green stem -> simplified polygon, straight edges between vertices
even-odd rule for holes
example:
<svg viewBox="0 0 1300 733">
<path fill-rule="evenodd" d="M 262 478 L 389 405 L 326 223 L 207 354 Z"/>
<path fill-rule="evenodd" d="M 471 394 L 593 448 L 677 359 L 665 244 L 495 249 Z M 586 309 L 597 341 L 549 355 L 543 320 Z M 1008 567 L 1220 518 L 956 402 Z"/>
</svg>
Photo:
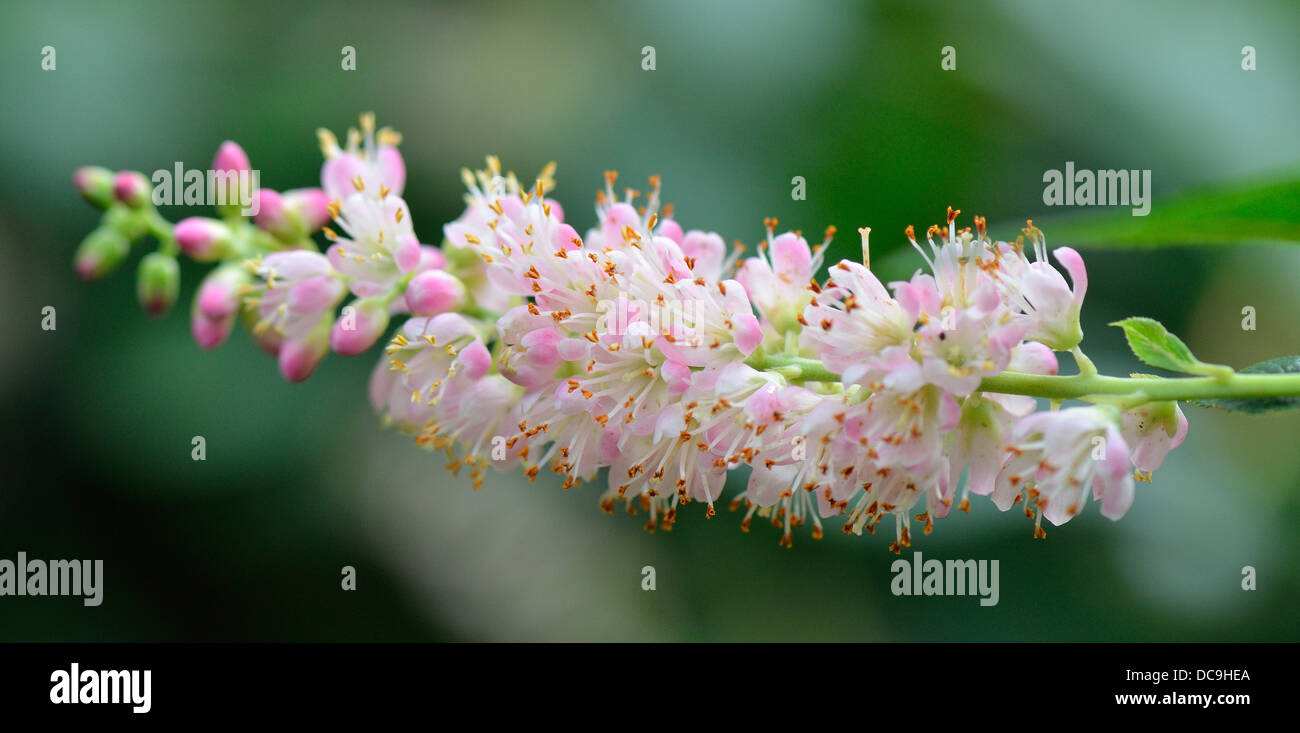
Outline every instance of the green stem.
<svg viewBox="0 0 1300 733">
<path fill-rule="evenodd" d="M 1148 401 L 1182 401 L 1233 398 L 1254 398 L 1300 396 L 1300 374 L 1234 374 L 1224 377 L 1146 378 L 1124 378 L 1090 374 L 1066 376 L 1004 372 L 1000 375 L 983 379 L 978 389 L 985 392 L 1024 395 L 1054 400 L 1079 399 L 1102 396 L 1130 397 L 1124 403 L 1130 407 Z M 773 355 L 757 355 L 746 362 L 757 369 L 778 372 L 793 382 L 838 382 L 839 378 L 819 361 L 795 356 Z"/>
<path fill-rule="evenodd" d="M 1074 356 L 1077 365 L 1081 376 L 1093 376 L 1098 374 L 1098 371 L 1091 359 L 1086 356 L 1078 345 L 1072 348 L 1070 353 Z"/>
<path fill-rule="evenodd" d="M 146 221 L 149 233 L 159 242 L 159 251 L 166 255 L 174 257 L 180 252 L 173 233 L 173 225 L 159 214 L 155 209 L 148 209 Z"/>
<path fill-rule="evenodd" d="M 1294 396 L 1300 395 L 1300 374 L 1233 374 L 1224 378 L 1213 377 L 1161 378 L 1121 378 L 1098 375 L 1048 376 L 1005 372 L 981 381 L 980 390 L 1058 399 L 1075 399 L 1104 395 L 1145 397 L 1146 401 L 1182 401 L 1233 398 L 1256 398 Z"/>
<path fill-rule="evenodd" d="M 801 357 L 782 354 L 756 354 L 745 362 L 757 370 L 777 372 L 792 382 L 839 382 L 839 375 L 827 369 L 820 361 Z"/>
</svg>

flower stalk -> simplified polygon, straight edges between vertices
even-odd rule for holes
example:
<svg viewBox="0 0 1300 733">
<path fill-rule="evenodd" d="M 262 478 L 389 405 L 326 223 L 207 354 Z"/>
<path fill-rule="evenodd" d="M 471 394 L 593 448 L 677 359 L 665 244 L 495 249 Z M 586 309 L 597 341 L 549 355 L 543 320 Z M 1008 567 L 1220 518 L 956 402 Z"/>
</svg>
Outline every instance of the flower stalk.
<svg viewBox="0 0 1300 733">
<path fill-rule="evenodd" d="M 1027 396 L 1052 400 L 1073 400 L 1092 401 L 1101 396 L 1130 397 L 1140 401 L 1127 405 L 1131 406 L 1154 401 L 1197 401 L 1217 399 L 1248 399 L 1300 396 L 1300 374 L 1255 374 L 1233 373 L 1224 377 L 1115 377 L 1098 374 L 1058 375 L 1025 374 L 1005 370 L 998 375 L 982 379 L 978 388 L 980 392 Z M 750 358 L 746 363 L 758 370 L 774 372 L 793 382 L 838 382 L 841 378 L 816 359 L 779 354 L 771 355 L 763 354 Z"/>
<path fill-rule="evenodd" d="M 365 115 L 343 143 L 321 130 L 321 188 L 260 192 L 254 219 L 231 207 L 171 225 L 151 206 L 143 174 L 84 167 L 73 178 L 83 197 L 106 214 L 78 251 L 76 269 L 85 279 L 106 275 L 147 235 L 160 243 L 141 263 L 138 297 L 150 313 L 164 313 L 178 295 L 178 254 L 214 266 L 195 295 L 190 327 L 201 348 L 215 348 L 242 322 L 289 382 L 307 379 L 326 355 L 357 356 L 385 342 L 369 383 L 368 400 L 386 423 L 412 436 L 419 447 L 446 452 L 453 474 L 465 469 L 477 489 L 487 468 L 518 468 L 531 482 L 547 470 L 567 489 L 601 481 L 600 508 L 647 515 L 646 529 L 671 529 L 682 506 L 697 501 L 711 518 L 727 486 L 744 483 L 729 502 L 747 532 L 757 517 L 779 527 L 782 546 L 801 525 L 820 539 L 825 519 L 840 518 L 843 533 L 861 535 L 892 518 L 894 552 L 910 545 L 916 521 L 927 535 L 953 508 L 969 513 L 972 496 L 986 496 L 1001 511 L 1020 504 L 1040 539 L 1095 500 L 1103 516 L 1117 521 L 1189 429 L 1178 401 L 1197 401 L 1251 412 L 1300 406 L 1300 356 L 1243 369 L 1199 362 L 1183 343 L 1150 318 L 1116 322 L 1143 363 L 1188 377 L 1103 376 L 1082 350 L 1081 312 L 1089 278 L 1080 254 L 1067 246 L 1051 250 L 1031 220 L 1014 242 L 994 241 L 978 215 L 972 228 L 959 228 L 955 209 L 919 239 L 911 226 L 904 233 L 927 267 L 905 281 L 882 283 L 870 268 L 869 228 L 861 227 L 861 259 L 824 263 L 835 226 L 816 244 L 765 219 L 766 236 L 753 248 L 729 247 L 719 233 L 683 229 L 651 176 L 648 194 L 616 190 L 613 170 L 597 196 L 595 226 L 579 234 L 553 198 L 553 165 L 527 186 L 489 157 L 486 169 L 462 174 L 468 192 L 464 213 L 442 227 L 440 245 L 420 241 L 403 194 L 406 172 L 397 134 Z M 221 171 L 249 168 L 243 149 L 226 142 L 212 165 Z M 1059 353 L 1071 353 L 1079 374 L 1058 374 Z"/>
</svg>

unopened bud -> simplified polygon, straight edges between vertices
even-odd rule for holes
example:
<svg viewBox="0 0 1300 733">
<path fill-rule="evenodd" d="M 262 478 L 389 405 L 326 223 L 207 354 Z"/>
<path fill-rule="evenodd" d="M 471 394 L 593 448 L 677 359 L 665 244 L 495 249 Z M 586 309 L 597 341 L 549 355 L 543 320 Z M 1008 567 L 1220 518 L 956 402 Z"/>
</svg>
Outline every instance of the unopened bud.
<svg viewBox="0 0 1300 733">
<path fill-rule="evenodd" d="M 465 287 L 457 277 L 441 270 L 427 270 L 415 276 L 407 286 L 405 297 L 409 310 L 418 315 L 430 316 L 457 309 L 464 304 L 466 295 Z"/>
<path fill-rule="evenodd" d="M 247 155 L 242 147 L 232 141 L 224 141 L 213 158 L 212 169 L 217 175 L 217 184 L 222 190 L 214 192 L 217 196 L 216 210 L 223 217 L 238 215 L 241 211 L 242 207 L 251 203 L 242 196 L 257 195 L 248 185 L 251 166 Z M 257 180 L 253 177 L 251 186 L 256 186 Z"/>
<path fill-rule="evenodd" d="M 111 227 L 101 226 L 89 234 L 78 248 L 74 261 L 77 274 L 81 279 L 89 281 L 103 277 L 115 270 L 128 255 L 130 251 L 130 244 L 126 237 Z"/>
<path fill-rule="evenodd" d="M 221 145 L 214 157 L 212 165 L 213 170 L 220 171 L 251 171 L 250 161 L 246 153 L 240 145 L 232 141 L 225 141 Z"/>
<path fill-rule="evenodd" d="M 141 305 L 150 316 L 159 316 L 165 314 L 176 301 L 179 290 L 179 267 L 175 257 L 158 252 L 147 254 L 141 261 L 137 270 L 137 297 Z"/>
<path fill-rule="evenodd" d="M 281 193 L 268 189 L 261 189 L 259 193 L 258 212 L 254 218 L 257 225 L 283 242 L 293 244 L 298 243 L 325 224 L 330 218 L 327 195 L 321 189 L 297 189 Z"/>
<path fill-rule="evenodd" d="M 278 362 L 281 374 L 289 382 L 299 382 L 308 378 L 329 350 L 331 319 L 327 314 L 314 329 L 303 338 L 283 343 L 279 349 Z"/>
<path fill-rule="evenodd" d="M 175 226 L 173 233 L 179 247 L 186 254 L 199 262 L 211 262 L 222 258 L 228 253 L 231 241 L 231 231 L 222 221 L 201 217 L 189 217 L 178 222 Z"/>
<path fill-rule="evenodd" d="M 278 356 L 284 341 L 283 337 L 273 328 L 258 328 L 257 324 L 262 320 L 257 307 L 244 305 L 240 312 L 240 319 L 247 332 L 263 351 L 272 356 Z"/>
<path fill-rule="evenodd" d="M 85 200 L 94 206 L 102 210 L 107 208 L 115 199 L 114 188 L 114 174 L 107 169 L 95 166 L 87 166 L 78 169 L 74 172 L 73 179 L 74 185 Z"/>
<path fill-rule="evenodd" d="M 330 347 L 337 353 L 344 356 L 350 356 L 360 354 L 372 346 L 384 333 L 389 321 L 388 305 L 380 298 L 368 298 L 354 301 L 343 309 L 330 334 Z"/>
<path fill-rule="evenodd" d="M 223 343 L 229 335 L 241 306 L 241 286 L 251 280 L 251 275 L 242 266 L 230 264 L 214 269 L 203 280 L 195 297 L 191 312 L 191 331 L 196 342 L 202 349 L 213 349 Z"/>
<path fill-rule="evenodd" d="M 148 179 L 141 173 L 134 171 L 121 171 L 114 176 L 114 195 L 117 200 L 132 208 L 142 208 L 151 202 L 151 190 Z"/>
<path fill-rule="evenodd" d="M 251 280 L 251 275 L 242 265 L 230 264 L 213 269 L 203 280 L 196 295 L 195 308 L 206 317 L 213 319 L 223 318 L 235 315 L 241 307 L 241 294 L 243 286 Z"/>
</svg>

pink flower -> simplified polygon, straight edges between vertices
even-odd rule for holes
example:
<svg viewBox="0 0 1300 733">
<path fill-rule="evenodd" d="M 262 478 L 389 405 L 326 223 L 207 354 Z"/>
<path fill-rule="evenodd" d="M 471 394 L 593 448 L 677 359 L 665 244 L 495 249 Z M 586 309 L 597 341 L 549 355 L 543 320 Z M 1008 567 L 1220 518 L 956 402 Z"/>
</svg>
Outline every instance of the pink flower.
<svg viewBox="0 0 1300 733">
<path fill-rule="evenodd" d="M 249 263 L 249 270 L 265 280 L 262 286 L 254 289 L 250 303 L 254 305 L 261 318 L 255 330 L 261 331 L 272 329 L 290 342 L 304 337 L 317 328 L 323 317 L 327 320 L 323 342 L 328 347 L 329 316 L 345 291 L 344 284 L 331 267 L 325 256 L 314 252 L 297 250 L 273 253 Z"/>
<path fill-rule="evenodd" d="M 874 274 L 864 265 L 845 260 L 832 267 L 831 277 L 803 313 L 803 322 L 807 324 L 801 334 L 801 344 L 813 349 L 829 369 L 841 374 L 844 382 L 862 384 L 888 374 L 900 359 L 907 359 L 918 312 L 905 310 L 898 300 L 892 298 Z"/>
<path fill-rule="evenodd" d="M 809 285 L 814 275 L 821 268 L 822 254 L 831 237 L 813 253 L 805 239 L 789 231 L 774 238 L 769 230 L 767 241 L 760 245 L 759 256 L 744 259 L 735 278 L 744 285 L 766 324 L 770 324 L 777 334 L 799 328 L 798 318 L 814 297 Z"/>
<path fill-rule="evenodd" d="M 1095 500 L 1102 501 L 1101 514 L 1116 521 L 1127 511 L 1134 498 L 1134 482 L 1129 467 L 1130 451 L 1120 432 L 1118 415 L 1102 407 L 1080 407 L 1032 414 L 1019 420 L 1014 426 L 1007 450 L 1009 454 L 993 493 L 994 503 L 1004 512 L 1025 493 L 1038 505 L 1039 517 L 1045 516 L 1055 525 L 1065 524 L 1080 511 L 1090 489 Z M 1044 535 L 1036 520 L 1036 536 Z"/>
<path fill-rule="evenodd" d="M 1124 438 L 1133 449 L 1131 457 L 1134 465 L 1139 471 L 1150 472 L 1158 469 L 1170 451 L 1182 444 L 1188 432 L 1188 421 L 1176 402 L 1151 402 L 1124 412 L 1122 418 L 1122 433 Z"/>
<path fill-rule="evenodd" d="M 445 313 L 431 318 L 417 317 L 407 321 L 392 340 L 379 367 L 396 373 L 383 377 L 372 377 L 371 390 L 372 405 L 408 429 L 416 429 L 446 395 L 457 393 L 451 379 L 461 374 L 474 381 L 484 376 L 491 366 L 491 357 L 480 339 L 481 325 L 458 314 Z"/>
<path fill-rule="evenodd" d="M 390 194 L 398 197 L 402 195 L 406 178 L 406 170 L 403 158 L 397 148 L 402 136 L 387 127 L 375 131 L 375 118 L 373 114 L 363 114 L 360 119 L 361 133 L 354 129 L 349 129 L 346 148 L 341 150 L 333 134 L 323 128 L 317 131 L 323 153 L 326 159 L 321 172 L 322 187 L 330 199 L 342 201 L 359 192 L 373 198 L 383 198 Z"/>
<path fill-rule="evenodd" d="M 1042 537 L 1041 518 L 1060 525 L 1077 514 L 1090 492 L 1111 520 L 1124 515 L 1134 499 L 1132 464 L 1143 481 L 1185 437 L 1188 423 L 1175 402 L 1147 403 L 1123 412 L 1107 405 L 1036 412 L 1037 399 L 999 389 L 1098 401 L 1123 398 L 1115 380 L 1028 378 L 1058 373 L 1056 350 L 1071 350 L 1084 366 L 1079 317 L 1088 282 L 1081 256 L 1066 246 L 1053 251 L 1065 274 L 1048 263 L 1046 240 L 1031 222 L 1024 231 L 1034 250 L 989 238 L 982 217 L 961 229 L 954 209 L 919 242 L 910 226 L 905 235 L 929 268 L 885 286 L 870 269 L 869 228 L 861 228 L 861 261 L 835 263 L 823 285 L 816 280 L 833 228 L 817 246 L 767 220 L 764 243 L 743 263 L 719 233 L 685 228 L 661 202 L 659 178 L 650 177 L 648 195 L 613 188 L 618 175 L 608 171 L 592 227 L 581 237 L 553 198 L 553 164 L 526 186 L 491 157 L 484 171 L 462 173 L 468 192 L 465 210 L 444 228 L 441 248 L 419 243 L 402 192 L 407 174 L 395 134 L 364 114 L 344 145 L 322 130 L 321 189 L 261 190 L 252 224 L 221 208 L 222 220 L 190 216 L 172 229 L 176 247 L 199 262 L 221 262 L 201 283 L 190 314 L 193 337 L 206 350 L 224 342 L 239 317 L 290 382 L 308 378 L 328 352 L 359 355 L 385 336 L 392 316 L 408 314 L 370 377 L 369 399 L 376 410 L 427 449 L 447 452 L 453 473 L 465 468 L 477 488 L 487 466 L 520 466 L 531 481 L 544 470 L 561 476 L 564 489 L 600 479 L 602 509 L 648 514 L 646 529 L 672 528 L 681 505 L 700 501 L 712 517 L 732 469 L 748 466 L 748 483 L 731 502 L 747 532 L 756 516 L 780 529 L 782 546 L 805 523 L 819 539 L 825 518 L 842 517 L 844 533 L 861 535 L 893 517 L 895 553 L 910 545 L 913 521 L 927 532 L 950 511 L 964 478 L 959 509 L 969 511 L 969 494 L 988 495 L 1003 511 L 1022 501 Z M 177 296 L 179 273 L 172 242 L 148 212 L 148 180 L 138 172 L 83 167 L 73 177 L 80 193 L 107 213 L 76 253 L 77 271 L 85 278 L 106 274 L 152 231 L 162 246 L 141 259 L 136 294 L 150 312 L 164 312 Z M 211 164 L 217 172 L 252 172 L 243 148 L 226 141 Z M 325 255 L 317 252 L 310 236 L 319 228 L 332 243 Z M 1109 396 L 1079 394 L 1091 383 L 1105 386 Z M 356 296 L 336 314 L 346 293 Z"/>
<path fill-rule="evenodd" d="M 1072 289 L 1062 275 L 1046 261 L 1046 241 L 1041 232 L 1029 222 L 1026 232 L 1034 244 L 1036 260 L 1026 266 L 1019 279 L 1017 304 L 1027 315 L 1030 326 L 1025 337 L 1045 344 L 1056 350 L 1070 350 L 1082 340 L 1082 331 L 1079 321 L 1082 302 L 1087 290 L 1087 272 L 1081 257 L 1076 251 L 1068 247 L 1054 249 L 1053 255 L 1067 270 L 1073 283 Z"/>
<path fill-rule="evenodd" d="M 348 278 L 348 286 L 354 294 L 363 297 L 380 295 L 391 289 L 401 276 L 419 266 L 422 256 L 421 246 L 414 233 L 406 202 L 392 195 L 378 199 L 355 193 L 345 200 L 341 208 L 336 208 L 336 222 L 343 233 L 339 234 L 330 229 L 326 231 L 327 238 L 335 242 L 328 250 L 329 261 L 337 271 Z"/>
</svg>

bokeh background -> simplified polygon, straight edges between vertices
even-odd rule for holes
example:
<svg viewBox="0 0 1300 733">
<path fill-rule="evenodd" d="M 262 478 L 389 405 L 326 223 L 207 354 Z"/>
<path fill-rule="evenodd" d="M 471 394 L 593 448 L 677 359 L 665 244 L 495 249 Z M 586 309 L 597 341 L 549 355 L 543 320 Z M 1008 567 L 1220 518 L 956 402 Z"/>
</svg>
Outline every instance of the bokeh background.
<svg viewBox="0 0 1300 733">
<path fill-rule="evenodd" d="M 892 597 L 888 537 L 800 536 L 788 551 L 765 524 L 741 534 L 737 514 L 688 511 L 671 534 L 645 534 L 637 518 L 600 513 L 595 486 L 571 491 L 496 474 L 477 493 L 442 470 L 445 461 L 378 427 L 363 390 L 376 355 L 328 359 L 307 383 L 289 386 L 242 332 L 216 353 L 202 353 L 188 338 L 187 309 L 200 269 L 187 265 L 180 307 L 156 322 L 138 312 L 130 262 L 113 278 L 85 286 L 73 277 L 72 251 L 98 219 L 69 184 L 76 166 L 94 163 L 117 169 L 205 168 L 222 139 L 241 141 L 270 188 L 314 185 L 320 168 L 314 128 L 343 130 L 367 109 L 403 133 L 416 233 L 431 242 L 461 208 L 458 170 L 493 153 L 525 177 L 558 160 L 558 198 L 579 230 L 589 225 L 602 170 L 616 167 L 631 186 L 658 172 L 683 224 L 754 243 L 767 215 L 806 233 L 871 225 L 878 267 L 905 277 L 919 262 L 896 255 L 905 225 L 939 222 L 947 205 L 988 216 L 995 236 L 1013 237 L 1024 218 L 1052 221 L 1042 202 L 1043 171 L 1064 166 L 1152 169 L 1156 198 L 1300 165 L 1300 51 L 1294 43 L 1300 8 L 1293 2 L 671 2 L 529 3 L 6 2 L 0 8 L 0 314 L 0 431 L 0 557 L 103 558 L 106 596 L 98 609 L 64 598 L 0 598 L 0 640 L 1160 640 L 1297 640 L 1300 636 L 1300 414 L 1248 417 L 1187 406 L 1191 435 L 1117 524 L 1091 508 L 1037 542 L 1025 517 L 979 501 L 913 544 L 929 558 L 1000 559 L 1000 604 L 982 609 L 975 598 Z M 1233 246 L 1090 251 L 1085 347 L 1105 372 L 1138 369 L 1111 320 L 1133 314 L 1160 318 L 1204 360 L 1241 366 L 1300 350 L 1300 246 L 1262 242 Z M 358 569 L 358 591 L 339 589 L 343 565 Z M 1241 70 L 1241 46 L 1256 46 L 1258 70 Z M 940 48 L 957 48 L 957 71 L 940 70 Z M 43 306 L 57 307 L 57 331 L 39 329 Z M 207 461 L 190 460 L 193 435 L 207 438 Z M 56 47 L 57 71 L 40 70 L 42 46 Z M 340 70 L 342 46 L 357 48 L 357 70 Z M 641 568 L 657 568 L 657 591 L 641 591 Z M 806 177 L 807 201 L 791 200 L 791 177 Z M 1258 569 L 1258 591 L 1240 589 L 1245 565 Z M 1241 330 L 1244 305 L 1257 308 L 1258 330 Z M 644 45 L 655 46 L 657 69 L 641 69 Z M 839 253 L 856 252 L 856 236 L 840 236 Z"/>
</svg>

